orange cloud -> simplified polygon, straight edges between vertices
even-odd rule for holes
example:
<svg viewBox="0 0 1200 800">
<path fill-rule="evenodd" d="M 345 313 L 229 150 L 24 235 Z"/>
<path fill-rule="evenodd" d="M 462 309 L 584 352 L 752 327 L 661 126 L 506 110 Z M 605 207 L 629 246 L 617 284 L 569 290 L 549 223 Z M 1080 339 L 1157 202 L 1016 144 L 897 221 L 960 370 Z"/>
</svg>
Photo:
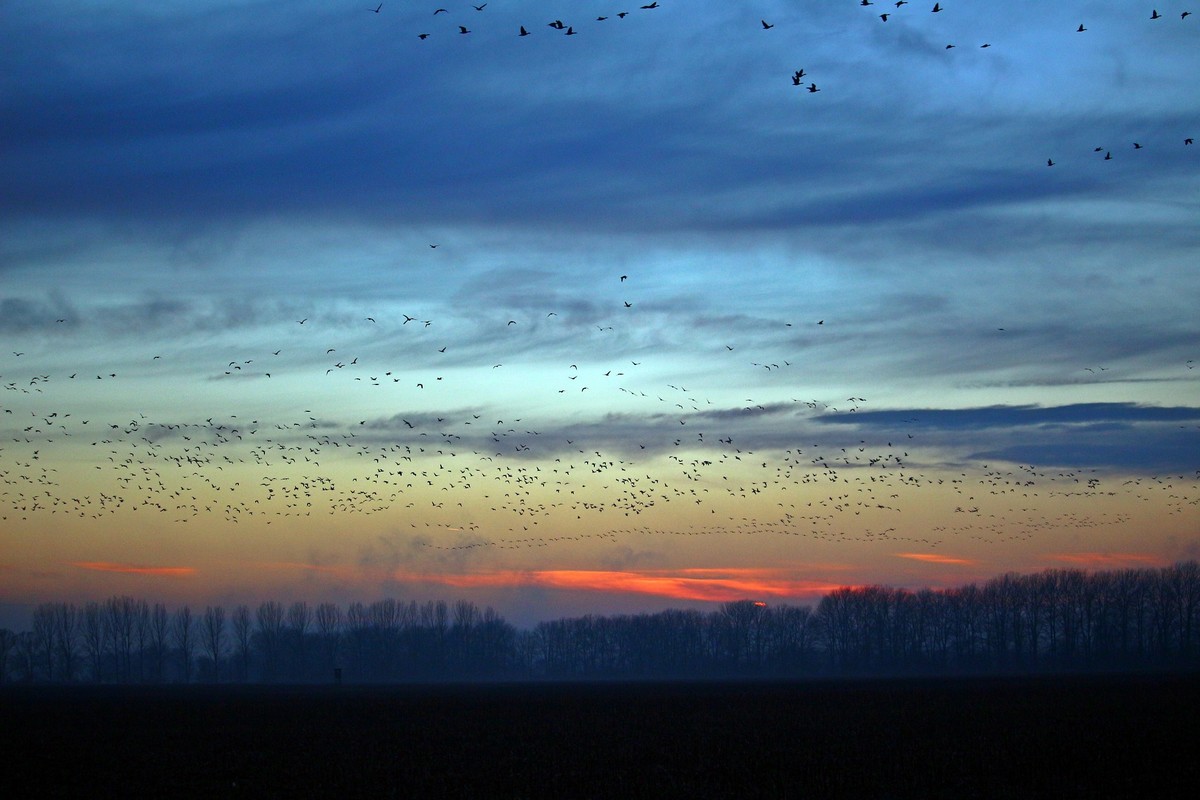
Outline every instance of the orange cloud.
<svg viewBox="0 0 1200 800">
<path fill-rule="evenodd" d="M 895 553 L 897 557 L 915 560 L 927 563 L 951 565 L 974 565 L 980 562 L 972 559 L 944 556 L 939 554 L 927 553 Z"/>
<path fill-rule="evenodd" d="M 1046 554 L 1046 558 L 1078 565 L 1083 567 L 1106 568 L 1134 566 L 1161 566 L 1165 565 L 1164 559 L 1150 554 L 1081 552 L 1072 553 Z"/>
<path fill-rule="evenodd" d="M 114 572 L 130 574 L 176 577 L 188 576 L 196 573 L 196 569 L 191 567 L 166 567 L 133 565 L 108 562 L 70 562 L 72 566 L 83 569 L 106 572 Z"/>
<path fill-rule="evenodd" d="M 676 599 L 724 602 L 752 597 L 789 598 L 813 598 L 838 588 L 844 584 L 791 578 L 781 569 L 685 569 L 677 571 L 630 572 L 626 571 L 574 570 L 513 571 L 459 574 L 402 573 L 392 574 L 395 579 L 430 582 L 462 588 L 480 588 L 533 586 L 567 590 L 642 594 Z"/>
</svg>

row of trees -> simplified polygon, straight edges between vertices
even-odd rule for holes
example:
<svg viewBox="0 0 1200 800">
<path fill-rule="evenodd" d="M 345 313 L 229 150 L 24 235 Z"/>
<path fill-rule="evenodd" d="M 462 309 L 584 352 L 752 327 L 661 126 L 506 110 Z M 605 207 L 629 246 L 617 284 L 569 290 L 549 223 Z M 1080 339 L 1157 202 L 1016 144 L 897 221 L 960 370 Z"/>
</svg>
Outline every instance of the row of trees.
<svg viewBox="0 0 1200 800">
<path fill-rule="evenodd" d="M 386 599 L 367 604 L 260 603 L 256 608 L 208 606 L 201 613 L 120 595 L 87 604 L 45 603 L 34 609 L 31 629 L 17 634 L 0 628 L 0 681 L 139 683 L 146 682 L 329 682 L 336 673 L 356 682 L 430 679 L 761 676 L 934 673 L 1076 669 L 1127 669 L 1200 666 L 1200 564 L 1190 561 L 1163 568 L 1089 573 L 1078 570 L 1051 570 L 1030 575 L 1006 574 L 979 585 L 914 591 L 877 586 L 840 588 L 823 597 L 815 607 L 776 605 L 748 600 L 725 603 L 714 611 L 670 610 L 653 614 L 578 617 L 538 623 L 532 630 L 518 630 L 493 611 L 466 601 L 415 603 Z"/>
</svg>

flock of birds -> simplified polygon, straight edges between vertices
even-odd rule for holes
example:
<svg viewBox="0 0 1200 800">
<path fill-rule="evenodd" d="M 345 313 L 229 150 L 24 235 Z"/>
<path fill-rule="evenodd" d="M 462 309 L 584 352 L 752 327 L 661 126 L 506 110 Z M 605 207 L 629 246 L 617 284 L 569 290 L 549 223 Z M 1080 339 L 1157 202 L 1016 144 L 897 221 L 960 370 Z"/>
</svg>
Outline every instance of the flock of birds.
<svg viewBox="0 0 1200 800">
<path fill-rule="evenodd" d="M 320 318 L 299 318 L 283 340 L 214 357 L 197 382 L 225 381 L 228 409 L 198 417 L 154 418 L 139 409 L 139 382 L 156 369 L 171 369 L 172 353 L 142 352 L 130 388 L 123 388 L 124 372 L 91 363 L 57 375 L 32 361 L 45 344 L 33 341 L 0 357 L 0 427 L 0 521 L 5 528 L 45 519 L 97 520 L 152 516 L 156 524 L 279 522 L 319 516 L 380 515 L 403 522 L 402 546 L 447 557 L 473 550 L 545 548 L 588 540 L 619 548 L 652 537 L 795 537 L 842 544 L 852 542 L 932 551 L 963 540 L 992 543 L 1030 539 L 1051 530 L 1112 529 L 1128 524 L 1130 496 L 1176 515 L 1196 515 L 1200 505 L 1200 472 L 1117 481 L 1092 470 L 1050 470 L 1028 465 L 937 468 L 917 418 L 885 432 L 837 434 L 858 428 L 824 424 L 831 415 L 857 414 L 867 398 L 792 398 L 788 405 L 747 400 L 737 408 L 723 407 L 678 383 L 655 383 L 639 371 L 653 355 L 606 347 L 602 337 L 636 322 L 636 279 L 613 275 L 623 321 L 594 326 L 595 348 L 563 363 L 553 393 L 567 399 L 602 392 L 613 418 L 575 422 L 568 405 L 539 418 L 498 413 L 486 398 L 509 381 L 507 361 L 477 365 L 470 382 L 456 382 L 459 371 L 432 366 L 448 349 L 436 320 L 366 308 L 353 334 Z M 336 384 L 336 404 L 324 413 L 306 399 L 276 418 L 234 411 L 261 388 L 238 378 L 302 381 L 319 397 Z M 372 337 L 420 346 L 426 373 L 355 350 Z M 725 344 L 726 356 L 752 368 L 784 373 L 802 358 L 751 360 L 737 344 Z M 756 423 L 769 417 L 799 431 L 793 441 L 766 443 Z M 523 37 L 547 27 L 562 35 L 578 35 L 581 27 L 557 20 L 511 32 Z M 384 391 L 395 413 L 354 412 L 358 388 L 374 392 L 360 407 L 375 410 Z M 498 321 L 493 337 L 518 336 L 533 318 Z M 787 77 L 810 95 L 823 91 L 802 67 Z M 431 13 L 464 37 L 474 32 L 445 8 Z M 914 10 L 903 0 L 877 14 L 883 23 Z M 546 324 L 571 312 L 544 308 L 535 322 Z M 426 395 L 436 390 L 445 410 L 430 413 Z M 815 335 L 827 329 L 822 319 L 799 323 Z M 493 385 L 476 377 L 485 366 L 496 377 Z M 190 390 L 185 377 L 174 381 L 181 396 Z M 639 14 L 661 8 L 653 1 L 634 9 Z M 633 12 L 621 11 L 594 20 L 624 19 Z M 1112 160 L 1111 149 L 1096 146 L 1099 159 Z M 760 19 L 763 32 L 777 31 L 776 22 Z M 365 8 L 384 17 L 390 3 Z M 422 41 L 439 32 L 432 28 L 415 32 Z M 70 326 L 79 322 L 63 317 L 48 325 Z M 488 2 L 467 13 L 487 16 Z"/>
<path fill-rule="evenodd" d="M 362 336 L 395 343 L 403 338 L 426 366 L 447 355 L 435 320 L 409 314 L 364 313 L 355 331 L 317 317 L 294 320 L 292 333 L 247 359 L 245 350 L 214 359 L 199 383 L 218 381 L 231 407 L 255 398 L 263 380 L 283 378 L 312 392 L 301 411 L 275 419 L 226 412 L 197 419 L 155 419 L 141 410 L 118 416 L 97 411 L 117 401 L 136 404 L 142 379 L 171 366 L 176 355 L 145 352 L 127 390 L 123 373 L 104 367 L 53 375 L 28 360 L 38 343 L 0 359 L 5 444 L 0 447 L 0 522 L 7 526 L 55 517 L 95 520 L 126 514 L 159 516 L 150 524 L 285 522 L 290 518 L 359 515 L 403 520 L 407 548 L 448 556 L 470 550 L 540 548 L 592 540 L 617 549 L 635 538 L 775 536 L 935 551 L 949 541 L 1016 542 L 1049 530 L 1109 528 L 1130 522 L 1128 509 L 1105 499 L 1137 496 L 1172 514 L 1197 514 L 1200 471 L 1111 486 L 1096 470 L 1048 470 L 1025 465 L 946 472 L 924 455 L 926 430 L 917 415 L 880 434 L 825 423 L 867 408 L 866 397 L 796 399 L 767 406 L 748 397 L 739 408 L 724 407 L 678 383 L 653 384 L 639 372 L 654 355 L 635 357 L 604 340 L 619 327 L 636 325 L 637 303 L 620 300 L 627 322 L 595 327 L 591 350 L 560 366 L 560 407 L 542 419 L 502 417 L 486 400 L 506 384 L 505 363 L 475 364 L 471 379 L 433 366 L 424 378 L 403 362 L 389 369 Z M 609 419 L 572 422 L 571 400 L 590 388 L 602 394 Z M 740 368 L 786 370 L 796 361 L 748 362 L 740 346 L 724 345 L 732 375 Z M 379 408 L 377 391 L 389 386 L 391 413 L 349 417 L 362 390 L 362 408 Z M 518 336 L 532 318 L 497 320 L 495 335 Z M 616 297 L 637 291 L 628 274 L 613 278 Z M 313 410 L 332 387 L 337 411 L 325 414 Z M 430 413 L 426 390 L 437 387 L 445 410 Z M 761 419 L 798 432 L 762 436 Z M 806 323 L 813 337 L 829 329 L 823 319 Z M 560 313 L 545 309 L 540 320 L 554 322 Z M 48 329 L 77 322 L 59 317 Z M 939 516 L 962 521 L 934 525 Z"/>
<path fill-rule="evenodd" d="M 916 14 L 909 0 L 882 0 L 878 4 L 870 0 L 857 0 L 860 8 L 874 10 L 878 5 L 890 9 L 876 14 L 882 23 L 886 23 L 898 14 Z M 810 79 L 806 86 L 803 79 L 809 76 L 806 69 L 802 67 L 793 72 L 790 77 L 793 86 L 802 88 L 809 94 L 820 93 L 823 89 Z M 576 25 L 564 23 L 560 18 L 544 24 L 562 35 L 573 36 L 579 33 Z M 631 15 L 629 10 L 623 10 L 609 14 L 601 14 L 594 18 L 594 22 L 602 23 L 611 19 L 622 20 Z M 1112 148 L 1098 145 L 1093 152 L 1102 154 L 1100 161 L 1113 161 Z M 532 30 L 524 25 L 518 25 L 513 35 L 520 37 L 529 37 L 538 26 L 531 24 Z M 459 36 L 471 35 L 474 31 L 467 25 L 451 22 L 452 30 L 456 29 Z M 1152 22 L 1168 18 L 1154 7 L 1144 17 Z M 431 12 L 434 18 L 445 15 L 448 20 L 455 16 L 449 9 L 440 7 Z M 777 23 L 760 18 L 759 24 L 762 31 L 774 31 L 777 27 Z M 650 3 L 638 6 L 638 11 L 652 11 L 663 7 L 655 0 Z M 928 10 L 930 14 L 941 14 L 949 8 L 936 1 Z M 473 4 L 469 5 L 475 13 L 486 11 L 489 3 Z M 426 29 L 416 34 L 419 40 L 426 40 L 435 34 Z M 1177 13 L 1179 21 L 1186 22 L 1193 12 L 1182 10 Z M 383 13 L 384 3 L 366 9 L 377 15 Z M 1084 23 L 1079 23 L 1074 32 L 1080 34 L 1087 33 L 1089 29 Z M 1194 145 L 1194 136 L 1186 136 L 1182 139 L 1184 147 Z M 1046 159 L 1046 165 L 1050 168 L 1060 163 L 1052 156 Z M 980 50 L 994 47 L 991 42 L 985 41 L 977 45 Z M 1141 150 L 1144 146 L 1139 142 L 1131 142 L 1130 150 Z M 955 49 L 959 46 L 951 42 L 944 45 L 946 51 Z"/>
</svg>

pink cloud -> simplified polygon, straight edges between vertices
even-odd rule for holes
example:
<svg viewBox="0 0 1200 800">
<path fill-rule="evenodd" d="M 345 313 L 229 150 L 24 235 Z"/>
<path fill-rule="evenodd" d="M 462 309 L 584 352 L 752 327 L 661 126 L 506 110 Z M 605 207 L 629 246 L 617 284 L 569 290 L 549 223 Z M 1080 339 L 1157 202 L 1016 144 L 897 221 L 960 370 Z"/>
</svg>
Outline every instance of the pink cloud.
<svg viewBox="0 0 1200 800">
<path fill-rule="evenodd" d="M 197 570 L 191 567 L 169 567 L 136 565 L 96 561 L 98 562 L 70 562 L 72 566 L 82 569 L 105 572 L 172 577 L 181 577 L 193 575 Z"/>
</svg>

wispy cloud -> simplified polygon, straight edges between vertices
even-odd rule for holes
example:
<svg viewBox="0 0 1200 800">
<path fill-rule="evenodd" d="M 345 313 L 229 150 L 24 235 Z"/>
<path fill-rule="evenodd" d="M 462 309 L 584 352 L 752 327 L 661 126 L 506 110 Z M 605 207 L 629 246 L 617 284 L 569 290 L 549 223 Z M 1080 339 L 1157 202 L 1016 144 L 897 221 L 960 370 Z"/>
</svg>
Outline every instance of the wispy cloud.
<svg viewBox="0 0 1200 800">
<path fill-rule="evenodd" d="M 1051 561 L 1066 563 L 1078 567 L 1098 569 L 1117 569 L 1131 567 L 1141 567 L 1166 566 L 1166 561 L 1159 556 L 1143 553 L 1115 552 L 1073 552 L 1065 553 L 1046 554 L 1044 558 Z"/>
<path fill-rule="evenodd" d="M 939 554 L 929 553 L 896 553 L 896 557 L 919 561 L 924 563 L 966 566 L 978 564 L 978 560 L 966 558 L 947 556 Z"/>
<path fill-rule="evenodd" d="M 70 562 L 72 566 L 86 570 L 149 576 L 178 578 L 179 577 L 189 577 L 197 573 L 197 569 L 191 567 L 169 566 L 155 566 L 107 562 Z"/>
</svg>

